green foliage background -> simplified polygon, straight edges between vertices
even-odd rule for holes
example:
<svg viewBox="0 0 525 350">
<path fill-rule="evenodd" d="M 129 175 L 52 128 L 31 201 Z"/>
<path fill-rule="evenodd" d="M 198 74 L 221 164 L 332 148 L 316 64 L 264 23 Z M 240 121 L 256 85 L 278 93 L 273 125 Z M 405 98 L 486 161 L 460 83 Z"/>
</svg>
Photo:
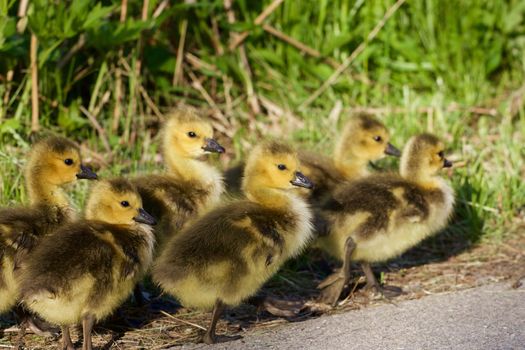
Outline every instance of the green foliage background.
<svg viewBox="0 0 525 350">
<path fill-rule="evenodd" d="M 525 198 L 524 138 L 525 0 L 409 0 L 400 7 L 351 65 L 327 91 L 306 108 L 298 108 L 367 37 L 394 1 L 384 0 L 286 0 L 264 22 L 321 53 L 321 57 L 312 57 L 254 24 L 254 20 L 272 1 L 233 0 L 234 23 L 230 23 L 223 1 L 149 1 L 147 20 L 141 20 L 143 1 L 129 1 L 126 21 L 120 21 L 121 2 L 116 0 L 30 1 L 26 18 L 17 16 L 20 1 L 0 0 L 0 180 L 1 205 L 25 200 L 21 174 L 31 126 L 31 105 L 30 40 L 32 33 L 38 38 L 39 120 L 42 129 L 67 135 L 110 159 L 112 166 L 102 172 L 119 173 L 123 168 L 132 171 L 158 169 L 151 156 L 156 150 L 154 135 L 159 113 L 179 104 L 196 105 L 212 115 L 232 158 L 242 157 L 249 145 L 264 135 L 287 136 L 299 146 L 329 153 L 340 125 L 353 110 L 373 111 L 391 128 L 395 144 L 402 145 L 414 132 L 431 131 L 444 138 L 461 167 L 455 169 L 452 180 L 458 193 L 457 214 L 449 231 L 451 236 L 459 233 L 475 241 L 483 235 L 499 238 L 523 225 Z M 228 50 L 229 37 L 243 31 L 250 33 L 243 44 L 252 74 L 248 74 L 240 49 Z M 113 155 L 108 157 L 103 141 L 84 111 L 92 114 L 105 131 Z M 255 110 L 249 102 L 252 89 L 259 100 L 260 110 Z M 174 72 L 178 64 L 182 67 L 179 81 L 173 85 Z M 76 191 L 80 204 L 85 190 L 83 186 Z M 182 55 L 176 54 L 183 36 Z M 214 102 L 211 107 L 203 92 Z M 342 113 L 336 114 L 339 105 L 344 107 Z"/>
</svg>

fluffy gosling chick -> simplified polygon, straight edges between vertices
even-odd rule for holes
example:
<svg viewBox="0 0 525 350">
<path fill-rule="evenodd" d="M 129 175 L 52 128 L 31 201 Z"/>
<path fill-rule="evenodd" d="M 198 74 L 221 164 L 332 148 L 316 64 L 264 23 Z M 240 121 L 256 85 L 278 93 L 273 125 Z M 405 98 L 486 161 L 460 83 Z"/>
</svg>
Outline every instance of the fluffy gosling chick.
<svg viewBox="0 0 525 350">
<path fill-rule="evenodd" d="M 314 200 L 318 200 L 335 189 L 336 186 L 345 181 L 352 181 L 370 175 L 368 168 L 369 163 L 380 159 L 387 155 L 399 157 L 401 152 L 389 142 L 390 135 L 384 124 L 371 115 L 360 114 L 349 119 L 336 143 L 332 159 L 319 154 L 308 152 L 300 152 L 299 157 L 305 174 L 316 185 L 311 195 Z"/>
<path fill-rule="evenodd" d="M 98 178 L 90 169 L 82 165 L 80 153 L 77 146 L 66 138 L 60 137 L 50 137 L 37 142 L 31 150 L 25 170 L 25 180 L 30 202 L 28 207 L 0 208 L 0 314 L 11 309 L 17 301 L 18 289 L 14 274 L 20 262 L 36 243 L 38 239 L 52 232 L 66 222 L 74 219 L 75 211 L 71 206 L 63 186 L 79 179 L 94 179 Z"/>
<path fill-rule="evenodd" d="M 155 233 L 158 246 L 162 247 L 167 239 L 178 232 L 189 218 L 218 203 L 224 187 L 221 173 L 211 165 L 199 158 L 211 152 L 223 154 L 224 148 L 213 139 L 213 129 L 210 122 L 201 117 L 192 109 L 181 109 L 175 111 L 169 116 L 162 129 L 162 150 L 167 169 L 166 173 L 161 175 L 150 174 L 131 180 L 137 187 L 143 199 L 145 209 L 159 220 Z"/>
<path fill-rule="evenodd" d="M 243 183 L 243 189 L 247 198 L 217 208 L 205 214 L 188 226 L 178 235 L 171 239 L 155 264 L 153 270 L 153 278 L 165 291 L 175 296 L 187 307 L 203 309 L 213 309 L 212 321 L 203 339 L 207 344 L 216 342 L 215 330 L 216 324 L 225 306 L 235 306 L 256 293 L 263 283 L 271 277 L 287 259 L 299 253 L 311 237 L 311 213 L 304 199 L 295 193 L 294 188 L 299 187 L 311 188 L 312 184 L 299 170 L 299 164 L 295 152 L 287 145 L 275 142 L 271 142 L 256 147 L 248 158 Z"/>
<path fill-rule="evenodd" d="M 109 315 L 126 299 L 151 262 L 154 242 L 154 236 L 150 225 L 155 224 L 155 220 L 143 209 L 140 196 L 133 185 L 121 178 L 99 182 L 93 189 L 88 200 L 86 211 L 86 219 L 64 225 L 53 234 L 42 239 L 39 244 L 25 260 L 18 277 L 21 299 L 26 306 L 47 321 L 62 326 L 62 344 L 64 349 L 74 349 L 69 333 L 69 326 L 82 322 L 84 339 L 83 349 L 92 349 L 91 334 L 93 324 Z"/>
<path fill-rule="evenodd" d="M 311 201 L 314 205 L 321 201 L 342 182 L 357 179 L 369 175 L 368 163 L 380 159 L 386 155 L 400 157 L 400 151 L 389 142 L 390 135 L 384 124 L 372 116 L 365 114 L 360 114 L 349 119 L 336 143 L 333 155 L 329 157 L 313 152 L 301 151 L 298 155 L 304 173 L 315 185 L 313 191 L 302 191 Z M 235 194 L 239 192 L 243 174 L 244 164 L 240 164 L 229 169 L 225 173 L 226 191 Z"/>
<path fill-rule="evenodd" d="M 454 201 L 454 192 L 450 185 L 438 176 L 439 169 L 453 165 L 444 157 L 444 145 L 435 135 L 423 134 L 411 138 L 405 147 L 401 158 L 400 175 L 391 174 L 373 175 L 357 181 L 345 184 L 338 188 L 332 201 L 326 204 L 324 213 L 331 221 L 331 231 L 328 236 L 319 238 L 318 243 L 326 251 L 343 262 L 343 267 L 341 271 L 329 277 L 319 286 L 323 288 L 321 299 L 326 302 L 335 304 L 344 286 L 350 280 L 350 261 L 359 261 L 367 279 L 367 286 L 381 292 L 381 288 L 370 267 L 370 263 L 385 261 L 399 255 L 441 229 L 446 225 L 453 209 Z"/>
</svg>

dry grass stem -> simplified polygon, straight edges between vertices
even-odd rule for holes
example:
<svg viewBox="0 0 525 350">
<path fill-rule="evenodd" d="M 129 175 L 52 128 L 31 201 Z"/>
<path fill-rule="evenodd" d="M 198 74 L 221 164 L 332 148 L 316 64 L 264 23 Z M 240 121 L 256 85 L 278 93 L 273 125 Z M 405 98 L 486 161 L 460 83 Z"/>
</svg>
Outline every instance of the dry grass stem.
<svg viewBox="0 0 525 350">
<path fill-rule="evenodd" d="M 144 42 L 144 36 L 142 32 L 137 42 L 137 48 L 138 52 L 135 69 L 137 80 L 140 80 L 140 75 L 142 68 L 142 61 Z M 141 15 L 141 20 L 145 22 L 148 18 L 149 0 L 143 0 L 143 3 Z"/>
<path fill-rule="evenodd" d="M 21 0 L 19 4 L 18 12 L 17 13 L 18 17 L 22 17 L 26 16 L 28 5 L 29 1 L 27 0 Z"/>
<path fill-rule="evenodd" d="M 104 129 L 97 120 L 96 117 L 91 114 L 84 106 L 80 106 L 79 108 L 81 112 L 85 115 L 96 130 L 100 137 L 104 147 L 107 153 L 111 153 L 111 148 L 108 137 Z"/>
<path fill-rule="evenodd" d="M 220 74 L 220 72 L 217 68 L 217 67 L 202 60 L 198 57 L 194 55 L 191 53 L 187 52 L 184 56 L 185 60 L 192 65 L 195 69 L 200 70 L 204 69 L 209 70 L 217 74 Z"/>
<path fill-rule="evenodd" d="M 274 0 L 271 4 L 266 7 L 256 18 L 253 23 L 257 26 L 261 25 L 267 17 L 277 9 L 285 0 Z M 236 36 L 236 38 L 230 43 L 229 47 L 230 51 L 234 50 L 248 37 L 249 33 L 248 31 L 244 31 Z"/>
<path fill-rule="evenodd" d="M 188 22 L 187 20 L 183 20 L 180 25 L 180 35 L 177 52 L 176 61 L 173 78 L 172 84 L 175 86 L 179 85 L 182 81 L 182 68 L 184 57 L 184 49 L 185 41 L 187 30 Z"/>
<path fill-rule="evenodd" d="M 85 36 L 84 34 L 80 34 L 78 39 L 76 43 L 72 46 L 64 56 L 57 64 L 57 66 L 59 69 L 64 67 L 66 63 L 68 63 L 73 56 L 79 51 L 83 48 L 86 42 Z"/>
<path fill-rule="evenodd" d="M 337 131 L 337 125 L 341 114 L 343 110 L 343 104 L 341 100 L 337 100 L 330 112 L 327 119 L 328 122 L 332 127 L 333 132 Z"/>
<path fill-rule="evenodd" d="M 226 107 L 226 113 L 229 117 L 232 114 L 233 110 L 232 104 L 231 89 L 233 85 L 233 84 L 230 78 L 224 75 L 222 77 L 224 88 L 224 95 Z"/>
<path fill-rule="evenodd" d="M 128 0 L 123 0 L 121 1 L 120 16 L 120 22 L 125 22 L 127 15 L 128 4 Z"/>
<path fill-rule="evenodd" d="M 117 132 L 120 124 L 120 119 L 122 112 L 122 104 L 123 94 L 122 77 L 122 73 L 120 68 L 117 63 L 115 70 L 115 86 L 114 103 L 112 128 L 112 132 L 115 133 Z M 125 22 L 127 16 L 128 0 L 121 0 L 120 17 L 120 22 L 123 23 Z M 123 57 L 123 49 L 119 48 L 118 54 L 119 62 Z"/>
<path fill-rule="evenodd" d="M 139 85 L 139 90 L 147 105 L 150 107 L 154 114 L 162 120 L 164 116 L 160 110 L 153 101 L 150 97 L 147 92 L 142 85 Z"/>
<path fill-rule="evenodd" d="M 206 328 L 194 323 L 177 318 L 174 316 L 164 311 L 160 311 L 162 314 L 178 322 L 193 326 L 193 327 L 206 331 Z"/>
<path fill-rule="evenodd" d="M 188 74 L 192 82 L 192 87 L 197 90 L 206 101 L 210 105 L 212 109 L 214 118 L 219 122 L 217 123 L 213 123 L 214 127 L 216 127 L 218 131 L 229 137 L 233 137 L 235 130 L 231 129 L 231 124 L 212 98 L 202 85 L 202 84 L 193 72 L 189 71 Z"/>
<path fill-rule="evenodd" d="M 260 113 L 260 107 L 258 97 L 255 92 L 253 85 L 253 75 L 246 52 L 244 45 L 241 45 L 238 49 L 242 64 L 242 67 L 245 72 L 245 83 L 247 92 L 248 102 L 254 115 Z"/>
<path fill-rule="evenodd" d="M 18 34 L 22 34 L 24 32 L 27 25 L 27 15 L 26 17 L 29 1 L 27 0 L 21 0 L 19 4 L 17 15 L 19 19 L 16 26 Z"/>
<path fill-rule="evenodd" d="M 152 16 L 154 19 L 161 15 L 163 11 L 167 8 L 169 4 L 169 0 L 163 0 L 157 7 L 153 13 Z"/>
<path fill-rule="evenodd" d="M 92 115 L 94 116 L 98 116 L 101 112 L 105 104 L 109 102 L 111 95 L 111 93 L 108 89 L 102 96 L 99 103 L 91 112 Z"/>
<path fill-rule="evenodd" d="M 12 84 L 12 82 L 14 75 L 14 71 L 15 70 L 11 69 L 7 71 L 4 87 L 5 85 L 5 91 L 3 97 L 3 103 L 1 107 L 0 108 L 0 123 L 5 117 L 7 113 L 7 106 L 9 102 Z M 5 111 L 1 108 L 6 107 Z"/>
<path fill-rule="evenodd" d="M 303 52 L 313 57 L 318 58 L 323 58 L 320 52 L 293 38 L 287 35 L 268 24 L 264 24 L 263 29 L 267 32 L 289 44 Z M 330 58 L 324 58 L 325 62 L 332 66 L 333 68 L 337 68 L 340 64 L 334 60 Z"/>
</svg>

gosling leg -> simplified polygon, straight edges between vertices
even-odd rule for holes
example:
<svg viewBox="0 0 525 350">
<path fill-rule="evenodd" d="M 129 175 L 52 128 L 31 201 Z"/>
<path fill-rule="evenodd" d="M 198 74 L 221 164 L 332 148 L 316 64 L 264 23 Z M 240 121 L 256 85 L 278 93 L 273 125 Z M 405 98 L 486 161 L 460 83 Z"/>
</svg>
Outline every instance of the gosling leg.
<svg viewBox="0 0 525 350">
<path fill-rule="evenodd" d="M 90 314 L 89 314 L 85 316 L 84 317 L 82 321 L 83 331 L 83 350 L 92 350 L 92 339 L 91 334 L 94 323 L 94 316 Z"/>
<path fill-rule="evenodd" d="M 37 335 L 45 337 L 58 337 L 58 329 L 57 329 L 44 321 L 40 320 L 37 316 L 32 314 L 26 309 L 22 305 L 18 305 L 14 307 L 13 311 L 15 315 L 20 326 L 20 332 L 23 328 L 24 335 L 27 328 Z"/>
<path fill-rule="evenodd" d="M 73 343 L 70 336 L 69 327 L 67 326 L 63 326 L 61 327 L 62 333 L 62 350 L 75 350 Z"/>
<path fill-rule="evenodd" d="M 224 305 L 222 301 L 221 300 L 217 300 L 214 307 L 212 314 L 212 319 L 210 325 L 203 338 L 203 342 L 207 344 L 212 344 L 216 343 L 216 333 L 215 335 L 216 326 L 217 322 L 221 315 L 224 310 Z"/>
<path fill-rule="evenodd" d="M 366 285 L 366 289 L 371 290 L 387 298 L 390 298 L 398 296 L 402 293 L 402 289 L 398 287 L 392 286 L 381 286 L 374 274 L 371 267 L 370 263 L 366 262 L 361 262 L 361 266 L 365 275 L 367 283 Z"/>
<path fill-rule="evenodd" d="M 356 246 L 354 241 L 350 236 L 345 243 L 345 255 L 343 265 L 341 270 L 327 277 L 318 287 L 322 289 L 319 299 L 321 302 L 335 306 L 345 286 L 351 280 L 351 258 Z"/>
</svg>

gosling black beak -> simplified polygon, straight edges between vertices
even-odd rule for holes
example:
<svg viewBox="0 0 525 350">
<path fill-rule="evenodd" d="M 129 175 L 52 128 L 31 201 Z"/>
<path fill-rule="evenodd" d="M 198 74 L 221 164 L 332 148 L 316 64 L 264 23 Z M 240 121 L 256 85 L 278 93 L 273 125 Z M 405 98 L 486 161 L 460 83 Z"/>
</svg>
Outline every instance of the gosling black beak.
<svg viewBox="0 0 525 350">
<path fill-rule="evenodd" d="M 153 226 L 157 224 L 157 222 L 155 218 L 148 213 L 142 208 L 140 208 L 139 211 L 139 215 L 133 218 L 136 222 L 147 224 Z"/>
<path fill-rule="evenodd" d="M 76 174 L 76 176 L 79 180 L 80 179 L 97 180 L 98 178 L 97 174 L 90 169 L 90 168 L 83 165 L 80 165 L 81 172 Z"/>
<path fill-rule="evenodd" d="M 313 189 L 314 185 L 307 177 L 297 170 L 295 173 L 295 177 L 290 183 L 295 186 L 302 187 L 309 189 Z"/>
<path fill-rule="evenodd" d="M 401 156 L 401 152 L 394 146 L 390 143 L 387 143 L 387 146 L 384 152 L 387 155 L 396 156 L 394 157 L 399 157 Z"/>
<path fill-rule="evenodd" d="M 450 161 L 446 159 L 444 159 L 443 167 L 445 168 L 449 168 L 452 167 L 453 163 Z"/>
<path fill-rule="evenodd" d="M 209 138 L 205 138 L 205 145 L 201 148 L 205 151 L 215 153 L 224 153 L 225 151 L 224 147 L 221 146 L 216 140 Z"/>
</svg>

